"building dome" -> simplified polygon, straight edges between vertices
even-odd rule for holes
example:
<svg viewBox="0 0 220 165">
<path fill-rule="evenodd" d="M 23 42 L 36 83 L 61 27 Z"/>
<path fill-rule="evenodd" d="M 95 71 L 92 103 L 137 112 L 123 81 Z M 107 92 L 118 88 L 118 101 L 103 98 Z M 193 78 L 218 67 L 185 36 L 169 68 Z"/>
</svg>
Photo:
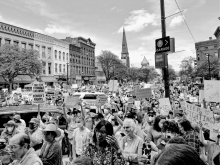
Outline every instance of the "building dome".
<svg viewBox="0 0 220 165">
<path fill-rule="evenodd" d="M 145 57 L 144 57 L 143 61 L 141 63 L 142 68 L 144 68 L 149 67 L 149 63 Z"/>
</svg>

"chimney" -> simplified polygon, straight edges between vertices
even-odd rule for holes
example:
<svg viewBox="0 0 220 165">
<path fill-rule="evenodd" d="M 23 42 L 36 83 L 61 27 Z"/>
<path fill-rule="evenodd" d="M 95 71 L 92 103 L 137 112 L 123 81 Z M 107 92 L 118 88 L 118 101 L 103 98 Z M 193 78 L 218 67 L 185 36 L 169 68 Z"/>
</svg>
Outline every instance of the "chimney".
<svg viewBox="0 0 220 165">
<path fill-rule="evenodd" d="M 209 40 L 212 40 L 212 37 L 209 37 Z"/>
</svg>

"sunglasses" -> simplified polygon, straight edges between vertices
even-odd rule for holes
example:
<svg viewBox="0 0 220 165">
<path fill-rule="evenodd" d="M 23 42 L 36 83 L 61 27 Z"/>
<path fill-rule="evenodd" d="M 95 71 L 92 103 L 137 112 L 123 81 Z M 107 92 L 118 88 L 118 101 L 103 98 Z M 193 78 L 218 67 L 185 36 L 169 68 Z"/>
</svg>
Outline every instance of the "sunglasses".
<svg viewBox="0 0 220 165">
<path fill-rule="evenodd" d="M 126 127 L 122 127 L 125 129 L 129 129 L 131 127 L 128 126 Z"/>
</svg>

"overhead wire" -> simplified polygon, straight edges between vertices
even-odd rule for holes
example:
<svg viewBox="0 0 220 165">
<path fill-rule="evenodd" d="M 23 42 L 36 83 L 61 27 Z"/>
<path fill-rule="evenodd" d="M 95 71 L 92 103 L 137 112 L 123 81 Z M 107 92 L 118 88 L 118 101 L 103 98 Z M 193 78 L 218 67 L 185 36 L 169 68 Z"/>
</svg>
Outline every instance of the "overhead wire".
<svg viewBox="0 0 220 165">
<path fill-rule="evenodd" d="M 183 19 L 188 29 L 188 30 L 190 33 L 195 43 L 196 43 L 196 41 L 187 23 L 185 18 L 184 17 L 184 16 L 181 11 L 179 6 L 177 0 L 175 0 L 176 4 Z"/>
</svg>

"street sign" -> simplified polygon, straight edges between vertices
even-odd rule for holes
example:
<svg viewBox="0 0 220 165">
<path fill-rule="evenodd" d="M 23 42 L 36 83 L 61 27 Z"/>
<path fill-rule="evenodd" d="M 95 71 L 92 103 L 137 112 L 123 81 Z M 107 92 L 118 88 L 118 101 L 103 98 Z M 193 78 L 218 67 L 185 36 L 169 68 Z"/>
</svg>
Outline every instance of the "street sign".
<svg viewBox="0 0 220 165">
<path fill-rule="evenodd" d="M 163 54 L 157 54 L 156 52 L 155 57 L 155 68 L 159 69 L 164 67 L 164 61 Z"/>
<path fill-rule="evenodd" d="M 168 36 L 163 38 L 157 39 L 155 41 L 156 49 L 156 53 L 160 53 L 169 52 L 170 50 L 170 37 Z"/>
</svg>

